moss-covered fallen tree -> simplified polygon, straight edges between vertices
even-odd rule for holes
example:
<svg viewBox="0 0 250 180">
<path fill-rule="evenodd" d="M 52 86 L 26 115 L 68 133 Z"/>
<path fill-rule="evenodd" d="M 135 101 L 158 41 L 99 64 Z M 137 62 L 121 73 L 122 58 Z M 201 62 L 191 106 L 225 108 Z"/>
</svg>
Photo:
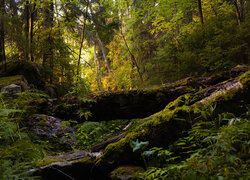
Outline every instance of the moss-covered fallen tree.
<svg viewBox="0 0 250 180">
<path fill-rule="evenodd" d="M 247 111 L 247 106 L 250 101 L 250 71 L 248 71 L 239 76 L 236 75 L 207 87 L 197 92 L 193 91 L 181 94 L 180 96 L 173 101 L 169 102 L 167 106 L 162 110 L 146 118 L 139 119 L 120 135 L 121 138 L 117 138 L 117 142 L 111 141 L 109 145 L 106 144 L 103 148 L 102 155 L 95 158 L 91 161 L 93 168 L 91 168 L 91 172 L 89 177 L 96 179 L 98 179 L 101 175 L 104 179 L 109 177 L 110 172 L 121 165 L 132 164 L 141 166 L 145 165 L 139 153 L 135 153 L 131 147 L 131 142 L 136 142 L 137 140 L 140 142 L 150 142 L 148 148 L 153 147 L 158 147 L 167 148 L 178 139 L 186 135 L 185 132 L 193 127 L 192 126 L 198 122 L 205 121 L 212 121 L 220 114 L 224 112 L 231 113 L 238 115 Z M 55 166 L 52 164 L 43 169 L 40 170 L 38 174 L 42 175 L 48 168 L 52 168 Z M 61 170 L 66 170 L 62 172 L 72 174 L 65 169 L 71 164 L 60 167 L 55 167 Z M 73 161 L 80 163 L 82 165 L 87 163 L 80 158 Z M 53 178 L 52 173 L 50 177 Z"/>
<path fill-rule="evenodd" d="M 146 89 L 114 92 L 102 92 L 90 94 L 81 99 L 77 97 L 71 96 L 55 99 L 47 99 L 36 101 L 35 100 L 31 102 L 32 106 L 36 107 L 38 112 L 49 115 L 52 115 L 64 119 L 71 119 L 79 121 L 77 122 L 82 122 L 86 120 L 93 121 L 107 121 L 115 119 L 121 119 L 144 118 L 149 116 L 164 109 L 166 105 L 180 96 L 188 93 L 195 94 L 197 98 L 203 98 L 207 96 L 220 88 L 219 83 L 230 81 L 239 75 L 245 72 L 250 68 L 247 67 L 237 67 L 229 71 L 210 77 L 190 78 L 186 78 L 172 83 L 164 84 L 160 86 L 151 87 Z M 207 93 L 196 94 L 199 90 L 202 90 Z"/>
</svg>

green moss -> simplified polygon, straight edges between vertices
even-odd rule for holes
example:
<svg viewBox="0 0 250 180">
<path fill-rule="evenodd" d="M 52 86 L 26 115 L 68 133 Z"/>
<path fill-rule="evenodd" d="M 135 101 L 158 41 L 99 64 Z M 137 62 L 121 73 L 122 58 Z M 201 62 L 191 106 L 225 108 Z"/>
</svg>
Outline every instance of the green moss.
<svg viewBox="0 0 250 180">
<path fill-rule="evenodd" d="M 132 126 L 129 131 L 125 132 L 126 136 L 118 142 L 114 143 L 108 145 L 104 151 L 102 156 L 98 157 L 96 162 L 101 165 L 102 164 L 109 160 L 118 160 L 125 155 L 129 156 L 130 146 L 130 142 L 138 139 L 141 141 L 153 140 L 158 137 L 153 136 L 168 134 L 168 141 L 172 141 L 175 136 L 167 133 L 168 131 L 172 132 L 173 128 L 180 132 L 190 127 L 190 125 L 201 120 L 202 121 L 206 121 L 211 120 L 211 117 L 217 114 L 221 110 L 225 110 L 229 103 L 236 101 L 240 105 L 243 94 L 242 93 L 245 87 L 244 84 L 249 82 L 249 77 L 250 73 L 248 72 L 240 77 L 240 82 L 243 84 L 243 88 L 240 83 L 233 83 L 231 86 L 227 87 L 220 92 L 216 93 L 207 99 L 201 101 L 197 101 L 201 98 L 188 94 L 182 95 L 172 102 L 169 103 L 165 108 L 165 109 L 147 118 L 137 120 Z M 234 112 L 235 109 L 227 108 L 228 112 Z M 195 104 L 189 105 L 191 102 Z M 203 117 L 206 115 L 208 117 Z"/>
<path fill-rule="evenodd" d="M 143 131 L 139 131 L 141 132 L 131 132 L 126 135 L 127 136 L 123 138 L 119 141 L 114 143 L 109 144 L 105 149 L 102 155 L 97 158 L 96 160 L 96 164 L 98 164 L 108 157 L 111 156 L 116 155 L 112 152 L 117 152 L 121 153 L 126 151 L 127 147 L 129 147 L 129 145 L 132 140 L 136 140 L 137 138 L 142 136 Z"/>
<path fill-rule="evenodd" d="M 15 75 L 17 76 L 12 76 L 4 77 L 0 78 L 0 87 L 2 87 L 12 84 L 20 84 L 22 80 L 23 82 L 24 78 L 22 75 Z"/>
<path fill-rule="evenodd" d="M 250 71 L 247 71 L 247 72 L 243 74 L 239 77 L 239 81 L 243 86 L 245 88 L 249 87 L 250 83 Z"/>
<path fill-rule="evenodd" d="M 51 158 L 47 158 L 45 159 L 44 159 L 36 163 L 36 167 L 41 167 L 49 165 L 52 163 L 59 162 L 68 162 L 66 160 L 62 159 L 55 159 Z"/>
<path fill-rule="evenodd" d="M 75 161 L 71 164 L 73 164 L 77 163 L 78 165 L 78 163 L 88 165 L 94 165 L 94 158 L 92 158 L 88 156 L 85 157 L 80 160 Z"/>
<path fill-rule="evenodd" d="M 111 174 L 111 179 L 115 180 L 118 179 L 122 179 L 124 177 L 130 176 L 130 179 L 133 180 L 140 179 L 139 177 L 144 171 L 144 169 L 140 167 L 132 166 L 121 166 L 114 170 Z"/>
</svg>

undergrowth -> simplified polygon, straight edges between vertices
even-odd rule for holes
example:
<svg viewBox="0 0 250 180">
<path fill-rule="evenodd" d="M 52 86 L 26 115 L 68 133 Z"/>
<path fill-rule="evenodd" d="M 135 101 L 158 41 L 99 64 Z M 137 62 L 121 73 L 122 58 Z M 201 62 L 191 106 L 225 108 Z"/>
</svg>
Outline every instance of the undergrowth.
<svg viewBox="0 0 250 180">
<path fill-rule="evenodd" d="M 88 121 L 78 125 L 75 127 L 76 131 L 77 144 L 77 148 L 81 148 L 81 149 L 90 147 L 104 141 L 122 131 L 125 126 L 129 124 L 129 120 L 111 120 L 113 121 L 103 122 L 92 122 Z"/>
<path fill-rule="evenodd" d="M 239 117 L 235 117 L 233 114 L 227 113 L 220 114 L 214 121 L 200 122 L 194 124 L 192 128 L 187 132 L 187 136 L 178 139 L 175 143 L 171 144 L 167 150 L 158 147 L 154 147 L 142 153 L 146 161 L 148 168 L 141 178 L 144 179 L 156 180 L 167 179 L 181 179 L 185 180 L 206 179 L 217 179 L 221 180 L 228 179 L 246 179 L 250 178 L 249 168 L 250 136 L 250 127 L 249 123 L 250 111 L 248 111 Z M 217 121 L 221 122 L 219 127 Z"/>
<path fill-rule="evenodd" d="M 23 179 L 34 179 L 35 177 L 30 176 L 31 171 L 30 170 L 38 160 L 42 159 L 45 155 L 45 151 L 38 145 L 33 143 L 30 138 L 26 132 L 25 128 L 20 127 L 20 123 L 22 119 L 23 113 L 25 113 L 25 110 L 16 109 L 19 101 L 21 102 L 21 99 L 8 97 L 8 94 L 0 94 L 0 179 L 16 179 L 14 180 Z"/>
</svg>

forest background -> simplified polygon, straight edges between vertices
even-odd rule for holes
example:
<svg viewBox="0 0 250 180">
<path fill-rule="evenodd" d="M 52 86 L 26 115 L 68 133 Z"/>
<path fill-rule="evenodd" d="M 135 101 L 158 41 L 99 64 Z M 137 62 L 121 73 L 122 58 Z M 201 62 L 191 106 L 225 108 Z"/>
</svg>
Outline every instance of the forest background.
<svg viewBox="0 0 250 180">
<path fill-rule="evenodd" d="M 8 74 L 8 68 L 15 64 L 29 62 L 38 66 L 42 73 L 41 78 L 46 87 L 54 87 L 59 95 L 66 94 L 71 87 L 71 93 L 85 94 L 92 91 L 113 90 L 125 90 L 150 86 L 180 79 L 189 76 L 209 75 L 229 69 L 238 64 L 249 64 L 250 25 L 249 20 L 249 0 L 112 0 L 64 0 L 60 1 L 46 0 L 0 0 L 0 37 L 1 41 L 0 50 L 1 74 Z"/>
</svg>

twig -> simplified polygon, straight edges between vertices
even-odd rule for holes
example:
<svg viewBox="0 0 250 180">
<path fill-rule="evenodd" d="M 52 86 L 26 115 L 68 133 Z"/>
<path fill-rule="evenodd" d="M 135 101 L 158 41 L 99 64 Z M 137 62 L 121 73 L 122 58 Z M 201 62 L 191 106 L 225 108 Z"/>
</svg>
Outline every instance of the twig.
<svg viewBox="0 0 250 180">
<path fill-rule="evenodd" d="M 76 180 L 75 179 L 62 171 L 54 167 L 49 167 L 52 169 L 56 170 L 61 173 L 67 177 L 72 180 Z"/>
</svg>

